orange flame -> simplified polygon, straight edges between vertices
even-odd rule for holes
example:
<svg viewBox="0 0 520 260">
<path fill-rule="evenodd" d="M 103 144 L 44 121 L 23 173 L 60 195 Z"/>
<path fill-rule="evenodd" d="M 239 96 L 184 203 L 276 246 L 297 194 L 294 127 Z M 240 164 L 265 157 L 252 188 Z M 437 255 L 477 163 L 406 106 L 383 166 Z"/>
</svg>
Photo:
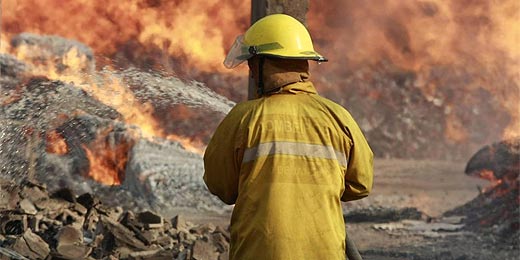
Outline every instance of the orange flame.
<svg viewBox="0 0 520 260">
<path fill-rule="evenodd" d="M 112 129 L 107 129 L 103 132 L 98 134 L 97 139 L 87 145 L 82 145 L 89 162 L 89 171 L 88 176 L 98 182 L 108 185 L 120 185 L 124 179 L 126 166 L 128 159 L 128 152 L 134 144 L 132 140 L 125 139 L 121 140 L 117 143 L 111 142 L 108 136 Z"/>
<path fill-rule="evenodd" d="M 178 142 L 189 151 L 201 154 L 203 153 L 203 144 L 192 140 L 175 135 L 166 135 L 164 131 L 153 115 L 154 111 L 153 106 L 149 103 L 141 103 L 135 96 L 128 86 L 109 69 L 98 72 L 94 71 L 88 58 L 73 47 L 61 57 L 55 57 L 47 53 L 37 45 L 26 45 L 22 44 L 14 48 L 4 48 L 21 60 L 31 65 L 31 73 L 35 75 L 43 75 L 51 79 L 74 83 L 74 86 L 78 86 L 101 102 L 110 106 L 120 113 L 127 124 L 137 126 L 140 130 L 142 137 L 152 139 L 156 137 L 167 138 Z M 90 163 L 89 176 L 98 182 L 108 185 L 120 185 L 124 177 L 124 171 L 127 160 L 126 156 L 131 144 L 120 144 L 116 147 L 110 147 L 105 140 L 105 133 L 92 143 L 83 147 Z M 59 133 L 52 131 L 47 134 L 47 152 L 63 155 L 68 152 L 67 145 Z"/>
<path fill-rule="evenodd" d="M 419 1 L 400 1 L 382 0 L 375 4 L 364 1 L 354 1 L 332 0 L 323 5 L 311 1 L 308 16 L 308 24 L 318 49 L 331 60 L 326 66 L 319 66 L 315 69 L 330 83 L 350 70 L 356 70 L 367 64 L 375 64 L 384 59 L 401 68 L 416 72 L 419 78 L 427 78 L 432 68 L 436 66 L 458 67 L 471 78 L 462 80 L 470 84 L 439 84 L 434 86 L 418 84 L 425 95 L 437 94 L 441 88 L 453 88 L 456 92 L 478 88 L 486 88 L 511 116 L 509 126 L 503 130 L 502 137 L 509 138 L 520 135 L 520 44 L 520 2 L 516 0 L 492 1 L 481 0 L 471 1 L 447 1 L 441 0 Z M 465 140 L 468 134 L 464 122 L 452 115 L 448 120 L 459 120 L 455 123 L 446 122 L 445 136 L 456 142 Z"/>
<path fill-rule="evenodd" d="M 484 87 L 511 115 L 510 125 L 501 134 L 506 137 L 520 136 L 520 62 L 520 49 L 517 42 L 520 37 L 520 3 L 515 0 L 492 2 L 484 0 L 466 1 L 398 1 L 382 0 L 376 5 L 362 1 L 331 0 L 325 5 L 311 3 L 308 15 L 308 24 L 317 49 L 332 60 L 327 65 L 316 69 L 317 79 L 325 87 L 344 73 L 346 69 L 355 69 L 365 64 L 373 64 L 385 59 L 404 69 L 416 72 L 418 79 L 428 79 L 432 67 L 456 65 L 468 71 L 472 84 L 466 84 L 461 91 Z M 162 67 L 179 66 L 210 73 L 230 73 L 220 63 L 236 35 L 245 31 L 249 23 L 249 1 L 230 0 L 222 1 L 211 0 L 207 1 L 130 0 L 122 4 L 116 1 L 101 1 L 79 0 L 63 5 L 61 0 L 20 0 L 16 1 L 2 1 L 2 34 L 0 45 L 0 52 L 16 52 L 15 56 L 34 64 L 31 55 L 37 52 L 31 49 L 8 50 L 7 37 L 22 32 L 59 35 L 82 42 L 93 48 L 97 55 L 103 55 L 116 60 L 130 52 L 134 55 L 146 54 L 146 61 Z M 121 80 L 110 74 L 104 76 L 107 83 L 100 83 L 73 72 L 86 67 L 88 62 L 77 50 L 72 49 L 60 60 L 68 69 L 59 71 L 54 64 L 43 66 L 41 74 L 57 79 L 74 82 L 96 97 L 113 106 L 122 114 L 126 122 L 140 126 L 145 136 L 160 136 L 179 141 L 186 147 L 193 145 L 192 141 L 178 136 L 166 136 L 152 116 L 153 110 L 151 104 L 140 104 Z M 455 142 L 463 142 L 472 136 L 466 125 L 456 114 L 447 114 L 444 131 L 445 137 Z M 435 96 L 444 88 L 457 88 L 449 84 L 429 82 L 417 85 L 426 96 Z M 488 75 L 481 75 L 480 71 L 487 71 Z M 195 144 L 195 149 L 200 152 L 199 145 Z M 454 108 L 458 104 L 446 104 Z M 122 94 L 114 98 L 115 92 Z"/>
<path fill-rule="evenodd" d="M 46 133 L 46 152 L 61 155 L 63 155 L 68 153 L 68 147 L 65 140 L 62 135 L 55 130 Z"/>
<path fill-rule="evenodd" d="M 17 1 L 2 1 L 2 27 L 11 34 L 25 32 L 31 32 L 40 34 L 57 35 L 77 40 L 90 46 L 99 54 L 111 56 L 126 44 L 136 43 L 144 48 L 163 52 L 180 59 L 189 64 L 191 68 L 196 68 L 203 71 L 212 71 L 231 72 L 223 67 L 222 58 L 230 44 L 227 40 L 235 37 L 236 32 L 244 31 L 248 24 L 236 21 L 248 21 L 250 2 L 238 0 L 221 1 L 217 0 L 195 1 L 139 0 L 127 1 L 123 4 L 117 1 L 101 1 L 79 0 L 65 4 L 60 0 L 19 0 Z M 169 60 L 162 60 L 163 65 L 168 65 Z"/>
</svg>

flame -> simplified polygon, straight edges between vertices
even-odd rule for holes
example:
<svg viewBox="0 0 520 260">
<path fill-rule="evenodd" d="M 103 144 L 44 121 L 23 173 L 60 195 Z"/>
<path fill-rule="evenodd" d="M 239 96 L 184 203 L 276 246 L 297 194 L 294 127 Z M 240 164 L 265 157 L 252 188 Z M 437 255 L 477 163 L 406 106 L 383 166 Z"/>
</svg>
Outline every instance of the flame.
<svg viewBox="0 0 520 260">
<path fill-rule="evenodd" d="M 2 22 L 3 28 L 2 37 L 4 41 L 17 33 L 26 32 L 55 35 L 77 40 L 91 47 L 98 56 L 119 57 L 128 44 L 139 43 L 130 50 L 136 54 L 159 51 L 161 57 L 151 61 L 165 67 L 172 65 L 162 57 L 170 57 L 178 61 L 182 67 L 195 68 L 201 71 L 228 73 L 237 73 L 222 67 L 222 60 L 234 37 L 247 28 L 248 24 L 250 3 L 238 0 L 226 1 L 163 1 L 159 0 L 149 1 L 134 0 L 125 2 L 125 4 L 83 0 L 66 5 L 57 0 L 23 0 L 21 1 L 2 1 Z M 19 59 L 33 65 L 31 72 L 67 82 L 73 82 L 102 102 L 114 108 L 123 115 L 125 122 L 138 126 L 147 138 L 160 137 L 179 142 L 190 151 L 202 154 L 204 145 L 199 141 L 171 134 L 166 134 L 153 115 L 154 111 L 152 104 L 139 102 L 123 81 L 109 71 L 104 74 L 102 83 L 92 77 L 93 72 L 89 66 L 89 59 L 75 48 L 71 48 L 63 57 L 52 57 L 48 55 L 42 60 L 42 55 L 45 51 L 36 46 L 21 45 L 17 48 L 7 48 L 8 44 L 3 44 L 2 51 L 12 53 Z M 36 9 L 41 11 L 28 15 L 27 11 Z M 91 23 L 94 16 L 97 23 Z M 60 66 L 55 65 L 58 58 Z"/>
<path fill-rule="evenodd" d="M 205 145 L 202 141 L 198 140 L 193 140 L 189 138 L 176 135 L 172 134 L 166 136 L 166 139 L 178 142 L 182 145 L 184 149 L 193 153 L 200 154 L 200 155 L 204 154 Z"/>
<path fill-rule="evenodd" d="M 316 66 L 318 73 L 327 80 L 319 83 L 327 86 L 354 71 L 359 70 L 368 64 L 376 64 L 385 59 L 400 68 L 415 72 L 418 79 L 425 80 L 425 84 L 417 84 L 426 96 L 438 96 L 450 88 L 457 92 L 475 90 L 479 88 L 485 88 L 501 106 L 511 117 L 509 124 L 501 134 L 490 140 L 520 136 L 520 46 L 520 2 L 516 0 L 508 0 L 491 2 L 486 0 L 466 1 L 447 1 L 439 0 L 417 1 L 378 1 L 376 5 L 370 2 L 334 0 L 324 5 L 311 2 L 308 14 L 308 24 L 317 49 L 330 58 L 330 62 L 324 66 Z M 446 121 L 445 136 L 455 142 L 466 141 L 469 133 L 467 122 L 452 114 Z M 443 78 L 443 82 L 436 82 L 431 73 L 434 68 L 443 66 L 451 68 Z M 460 100 L 440 96 L 452 107 L 460 107 Z M 488 118 L 491 122 L 496 118 Z"/>
<path fill-rule="evenodd" d="M 105 74 L 104 85 L 97 84 L 83 85 L 85 90 L 92 94 L 92 95 L 105 104 L 108 104 L 122 114 L 125 122 L 129 124 L 138 126 L 141 131 L 143 138 L 164 137 L 163 131 L 156 119 L 153 116 L 154 109 L 150 103 L 142 103 L 138 101 L 133 93 L 121 80 L 114 76 L 109 74 Z"/>
<path fill-rule="evenodd" d="M 68 153 L 68 147 L 65 140 L 61 134 L 55 130 L 53 130 L 46 133 L 46 152 L 61 155 L 63 155 Z"/>
<path fill-rule="evenodd" d="M 122 145 L 114 150 L 110 149 L 104 145 L 94 144 L 94 148 L 90 149 L 84 145 L 82 146 L 89 161 L 89 169 L 88 173 L 89 177 L 98 182 L 107 185 L 120 185 L 124 178 L 124 172 L 127 160 L 126 154 L 127 150 L 124 150 L 125 146 Z"/>
<path fill-rule="evenodd" d="M 132 50 L 135 54 L 144 51 L 157 51 L 167 53 L 182 62 L 189 64 L 188 67 L 211 72 L 217 70 L 224 73 L 231 72 L 223 67 L 222 62 L 226 50 L 232 42 L 226 40 L 236 37 L 236 32 L 244 32 L 248 24 L 236 21 L 248 21 L 250 2 L 238 0 L 221 1 L 217 0 L 195 1 L 139 0 L 127 1 L 123 4 L 117 1 L 102 1 L 80 0 L 65 4 L 60 0 L 24 0 L 12 1 L 2 1 L 2 23 L 4 30 L 12 34 L 24 32 L 31 32 L 40 34 L 57 35 L 76 40 L 86 44 L 94 49 L 96 53 L 107 56 L 112 56 L 127 44 L 137 44 L 141 50 Z M 167 68 L 170 61 L 160 59 L 156 61 Z"/>
<path fill-rule="evenodd" d="M 129 139 L 124 138 L 116 142 L 110 141 L 113 139 L 108 136 L 113 129 L 109 128 L 101 132 L 94 141 L 88 144 L 83 144 L 82 147 L 89 161 L 89 169 L 88 173 L 89 177 L 100 183 L 107 185 L 120 185 L 124 179 L 126 166 L 128 159 L 128 153 L 134 144 L 133 139 L 127 138 Z"/>
<path fill-rule="evenodd" d="M 453 111 L 447 114 L 444 124 L 444 136 L 454 143 L 469 142 L 474 135 L 468 127 L 467 119 L 454 112 L 462 100 L 448 96 L 446 89 L 459 93 L 485 88 L 493 100 L 506 110 L 511 118 L 508 126 L 495 136 L 486 137 L 491 139 L 520 136 L 520 50 L 518 43 L 520 36 L 520 2 L 513 0 L 493 2 L 484 0 L 466 1 L 399 1 L 381 0 L 376 5 L 363 1 L 330 0 L 325 6 L 312 1 L 307 18 L 316 49 L 332 60 L 325 66 L 315 67 L 317 86 L 343 91 L 340 85 L 343 76 L 367 66 L 387 61 L 404 70 L 413 71 L 417 77 L 415 84 L 429 100 L 440 100 Z M 147 137 L 157 136 L 178 141 L 200 154 L 202 146 L 187 138 L 166 133 L 154 117 L 153 104 L 139 102 L 123 81 L 110 73 L 103 76 L 105 82 L 101 83 L 84 74 L 89 67 L 89 59 L 73 48 L 58 60 L 65 68 L 47 60 L 49 64 L 43 64 L 34 55 L 39 51 L 27 46 L 11 50 L 6 42 L 11 36 L 23 32 L 58 35 L 84 43 L 93 49 L 96 55 L 109 58 L 100 62 L 106 65 L 137 62 L 145 68 L 181 68 L 190 72 L 199 71 L 212 75 L 235 73 L 222 67 L 222 60 L 236 35 L 243 33 L 248 27 L 250 1 L 229 0 L 223 1 L 210 0 L 202 1 L 131 0 L 126 2 L 78 0 L 65 5 L 59 0 L 2 0 L 2 30 L 0 52 L 16 53 L 16 57 L 34 65 L 36 71 L 51 78 L 74 82 L 86 91 L 119 111 L 126 122 L 139 126 Z M 443 80 L 437 80 L 432 70 L 442 66 L 458 69 L 451 75 L 439 75 Z M 382 94 L 372 90 L 369 96 L 376 98 Z M 237 92 L 227 89 L 221 92 Z M 485 118 L 492 123 L 494 118 Z"/>
<path fill-rule="evenodd" d="M 83 89 L 101 102 L 110 106 L 118 111 L 123 117 L 125 122 L 139 127 L 144 137 L 151 138 L 156 136 L 163 137 L 164 135 L 160 126 L 153 116 L 153 108 L 151 104 L 139 102 L 129 87 L 125 84 L 109 70 L 98 73 L 94 71 L 89 72 L 92 74 L 83 73 L 84 69 L 90 67 L 88 59 L 85 55 L 80 53 L 76 48 L 72 48 L 61 57 L 55 57 L 49 54 L 36 45 L 25 45 L 23 44 L 12 50 L 12 53 L 20 60 L 32 65 L 31 73 L 38 75 L 44 75 L 50 79 L 73 83 Z M 58 69 L 56 59 L 60 59 L 59 62 L 65 69 L 62 68 Z M 96 78 L 101 75 L 101 80 Z"/>
<path fill-rule="evenodd" d="M 140 102 L 128 86 L 108 67 L 101 71 L 96 71 L 91 67 L 92 63 L 87 56 L 74 47 L 61 56 L 56 56 L 37 45 L 30 45 L 22 44 L 14 48 L 4 48 L 18 59 L 25 62 L 31 66 L 31 74 L 36 75 L 43 75 L 50 79 L 73 83 L 103 103 L 117 110 L 122 116 L 125 123 L 138 127 L 142 137 L 150 139 L 157 137 L 165 138 L 179 142 L 186 150 L 200 154 L 203 154 L 203 143 L 175 135 L 165 135 L 164 130 L 154 116 L 153 104 Z M 105 139 L 107 133 L 103 133 L 92 143 L 83 146 L 90 165 L 88 174 L 90 178 L 107 185 L 120 185 L 123 179 L 127 153 L 132 145 L 125 143 L 110 146 Z M 47 152 L 63 155 L 69 151 L 65 141 L 61 135 L 55 131 L 47 133 Z M 12 101 L 3 100 L 4 105 Z M 11 97 L 17 99 L 16 94 Z"/>
</svg>

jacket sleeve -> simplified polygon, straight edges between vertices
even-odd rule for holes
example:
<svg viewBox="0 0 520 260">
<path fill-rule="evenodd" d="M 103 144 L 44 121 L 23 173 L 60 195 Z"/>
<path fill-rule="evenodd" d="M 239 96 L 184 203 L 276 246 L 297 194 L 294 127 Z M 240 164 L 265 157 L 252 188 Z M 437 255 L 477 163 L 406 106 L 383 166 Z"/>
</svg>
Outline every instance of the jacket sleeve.
<svg viewBox="0 0 520 260">
<path fill-rule="evenodd" d="M 371 192 L 373 181 L 373 153 L 361 130 L 354 120 L 350 116 L 349 124 L 345 127 L 352 142 L 348 160 L 347 170 L 345 176 L 345 189 L 341 199 L 343 201 L 350 201 L 364 198 Z"/>
<path fill-rule="evenodd" d="M 209 190 L 213 194 L 217 196 L 224 202 L 230 205 L 235 203 L 238 195 L 238 184 L 242 153 L 240 146 L 241 135 L 239 128 L 241 117 L 234 108 L 229 114 L 225 117 L 216 130 L 207 147 L 204 156 L 204 165 L 205 171 L 203 179 Z"/>
</svg>

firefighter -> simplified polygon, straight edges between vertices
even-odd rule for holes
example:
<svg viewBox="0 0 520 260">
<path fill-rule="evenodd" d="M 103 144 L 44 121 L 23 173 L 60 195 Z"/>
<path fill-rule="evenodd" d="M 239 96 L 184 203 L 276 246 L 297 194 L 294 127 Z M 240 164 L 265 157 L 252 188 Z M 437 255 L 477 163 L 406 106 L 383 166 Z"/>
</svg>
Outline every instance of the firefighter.
<svg viewBox="0 0 520 260">
<path fill-rule="evenodd" d="M 373 154 L 364 136 L 352 116 L 341 106 L 319 95 L 309 78 L 308 60 L 323 62 L 328 60 L 314 50 L 311 38 L 305 26 L 292 17 L 282 14 L 273 14 L 260 19 L 249 28 L 243 36 L 238 36 L 224 62 L 225 67 L 232 68 L 247 60 L 253 78 L 257 88 L 256 98 L 237 104 L 221 122 L 208 145 L 204 155 L 205 174 L 204 179 L 209 191 L 228 204 L 235 204 L 231 219 L 230 230 L 231 234 L 230 259 L 240 260 L 299 259 L 345 259 L 345 228 L 341 202 L 365 198 L 371 192 L 373 177 Z"/>
</svg>

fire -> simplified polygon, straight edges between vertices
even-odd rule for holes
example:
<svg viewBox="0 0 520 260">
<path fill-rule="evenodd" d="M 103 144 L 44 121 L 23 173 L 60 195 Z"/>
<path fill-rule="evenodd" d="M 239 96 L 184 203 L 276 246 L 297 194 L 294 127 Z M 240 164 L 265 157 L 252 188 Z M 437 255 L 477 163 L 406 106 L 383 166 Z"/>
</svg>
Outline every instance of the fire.
<svg viewBox="0 0 520 260">
<path fill-rule="evenodd" d="M 439 98 L 453 108 L 460 106 L 460 102 L 473 102 L 469 100 L 451 99 L 447 91 L 474 91 L 482 88 L 489 92 L 511 117 L 509 124 L 502 133 L 487 141 L 520 136 L 520 68 L 520 2 L 516 0 L 494 1 L 481 0 L 471 1 L 446 1 L 440 0 L 418 1 L 380 1 L 376 4 L 364 1 L 349 1 L 335 0 L 323 5 L 311 1 L 308 16 L 308 24 L 317 46 L 331 61 L 325 66 L 317 66 L 316 70 L 324 80 L 319 83 L 327 86 L 341 81 L 342 77 L 355 72 L 367 65 L 387 61 L 402 69 L 415 72 L 417 76 L 417 85 L 425 95 Z M 467 122 L 452 114 L 447 116 L 445 136 L 457 144 L 466 141 L 469 134 Z M 442 75 L 442 81 L 435 80 L 435 69 L 440 67 L 453 68 Z M 489 118 L 491 124 L 495 118 Z"/>
<path fill-rule="evenodd" d="M 177 141 L 191 151 L 202 153 L 204 146 L 201 142 L 167 132 L 156 118 L 153 104 L 139 101 L 126 83 L 109 68 L 132 65 L 153 69 L 187 73 L 190 77 L 202 72 L 213 77 L 218 74 L 229 76 L 237 71 L 223 69 L 222 61 L 235 36 L 245 31 L 249 24 L 250 1 L 231 0 L 183 1 L 149 0 L 112 1 L 77 0 L 66 4 L 59 0 L 5 0 L 1 2 L 2 11 L 0 53 L 9 53 L 31 65 L 33 73 L 74 84 L 119 112 L 126 123 L 138 126 L 146 138 L 159 137 Z M 414 84 L 431 103 L 440 102 L 445 109 L 444 137 L 453 143 L 460 144 L 471 141 L 474 135 L 465 118 L 455 112 L 461 103 L 467 102 L 478 108 L 478 101 L 466 100 L 463 93 L 454 97 L 453 93 L 461 93 L 483 89 L 492 101 L 509 113 L 509 126 L 490 138 L 520 136 L 520 50 L 518 43 L 520 28 L 520 2 L 515 0 L 493 1 L 480 0 L 470 1 L 398 1 L 382 0 L 375 4 L 364 1 L 332 0 L 323 5 L 311 2 L 307 22 L 317 49 L 331 60 L 327 65 L 313 68 L 314 78 L 320 88 L 342 92 L 345 76 L 386 61 L 403 70 L 412 71 L 416 77 Z M 92 60 L 75 47 L 56 58 L 37 46 L 23 45 L 11 48 L 8 39 L 22 32 L 61 36 L 81 42 L 92 48 L 96 57 L 107 57 L 95 61 L 108 69 L 96 70 Z M 89 148 L 88 154 L 100 161 L 111 155 L 94 152 L 98 150 Z M 373 89 L 367 96 L 377 101 L 382 94 Z M 221 88 L 222 92 L 234 93 L 238 91 Z M 227 80 L 228 85 L 234 87 L 232 80 Z M 471 111 L 477 118 L 480 111 Z M 485 118 L 492 123 L 494 118 Z M 244 74 L 245 66 L 239 72 Z"/>
<path fill-rule="evenodd" d="M 205 145 L 202 141 L 198 140 L 193 140 L 189 138 L 184 137 L 172 134 L 166 136 L 166 139 L 178 142 L 188 151 L 189 151 L 193 153 L 200 154 L 202 155 L 204 153 L 204 149 Z"/>
<path fill-rule="evenodd" d="M 125 123 L 139 127 L 142 137 L 150 139 L 157 137 L 165 138 L 179 142 L 189 151 L 202 154 L 203 150 L 203 144 L 183 137 L 171 134 L 167 135 L 153 114 L 154 110 L 152 104 L 140 102 L 128 86 L 108 67 L 100 71 L 94 70 L 92 62 L 87 56 L 76 48 L 71 48 L 62 56 L 58 56 L 37 45 L 21 44 L 11 48 L 5 47 L 4 49 L 19 59 L 29 64 L 33 75 L 43 75 L 50 79 L 73 83 L 103 103 L 117 110 L 122 116 Z M 127 158 L 127 151 L 131 148 L 131 144 L 121 144 L 116 147 L 111 147 L 105 140 L 106 133 L 98 138 L 94 142 L 83 147 L 90 163 L 89 176 L 98 182 L 109 185 L 118 185 L 122 181 Z M 55 131 L 47 133 L 47 152 L 63 155 L 68 152 L 67 144 L 61 135 Z M 10 101 L 5 99 L 4 103 Z"/>
<path fill-rule="evenodd" d="M 52 130 L 46 134 L 46 152 L 61 155 L 63 155 L 68 153 L 68 147 L 65 140 L 61 134 L 55 130 Z"/>
<path fill-rule="evenodd" d="M 159 124 L 153 116 L 153 108 L 151 104 L 147 103 L 142 103 L 138 101 L 133 93 L 128 86 L 124 85 L 121 80 L 107 72 L 104 76 L 104 84 L 95 84 L 83 85 L 83 88 L 102 102 L 109 105 L 122 114 L 126 123 L 138 126 L 142 133 L 143 137 L 150 138 L 164 136 L 163 131 Z"/>
<path fill-rule="evenodd" d="M 77 40 L 90 46 L 98 54 L 110 57 L 122 50 L 128 44 L 139 46 L 137 50 L 131 50 L 135 53 L 150 51 L 168 53 L 179 62 L 187 63 L 189 68 L 196 68 L 203 71 L 212 71 L 229 72 L 222 66 L 222 58 L 230 44 L 227 40 L 233 38 L 237 32 L 246 30 L 247 24 L 236 21 L 248 21 L 250 2 L 238 0 L 221 1 L 217 0 L 195 1 L 139 0 L 124 1 L 102 1 L 80 0 L 65 4 L 60 0 L 7 0 L 2 2 L 2 28 L 11 35 L 23 32 L 29 32 L 41 34 L 56 35 Z M 170 61 L 166 59 L 153 61 L 163 67 L 169 67 Z"/>
<path fill-rule="evenodd" d="M 83 145 L 83 148 L 89 161 L 89 177 L 98 182 L 108 185 L 120 185 L 124 179 L 125 168 L 128 158 L 128 152 L 132 145 L 128 143 L 111 144 L 104 138 L 99 138 L 94 142 L 88 145 L 90 146 Z"/>
</svg>

